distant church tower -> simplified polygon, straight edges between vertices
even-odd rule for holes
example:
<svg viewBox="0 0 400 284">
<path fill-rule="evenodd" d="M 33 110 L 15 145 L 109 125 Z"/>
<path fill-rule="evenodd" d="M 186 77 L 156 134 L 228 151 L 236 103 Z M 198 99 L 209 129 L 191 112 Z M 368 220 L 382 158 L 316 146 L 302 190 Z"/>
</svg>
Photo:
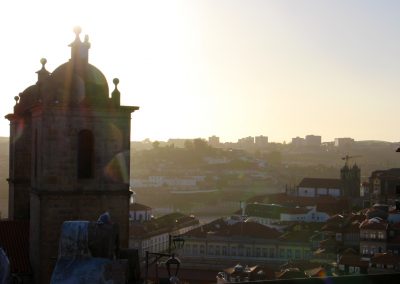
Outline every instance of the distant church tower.
<svg viewBox="0 0 400 284">
<path fill-rule="evenodd" d="M 46 59 L 41 59 L 42 67 L 38 72 L 38 80 L 36 84 L 27 88 L 24 92 L 14 98 L 16 102 L 13 112 L 5 117 L 10 121 L 9 218 L 14 219 L 30 219 L 30 257 L 36 283 L 48 283 L 58 254 L 58 243 L 61 225 L 66 220 L 96 220 L 101 213 L 108 211 L 113 221 L 119 225 L 119 238 L 122 247 L 128 247 L 129 190 L 130 158 L 130 127 L 131 115 L 138 107 L 120 105 L 120 94 L 117 88 L 118 79 L 114 79 L 114 88 L 110 98 L 107 80 L 101 71 L 88 62 L 90 44 L 87 35 L 82 43 L 80 36 L 81 28 L 75 28 L 76 38 L 71 44 L 71 59 L 57 68 L 51 73 L 45 69 Z"/>
<path fill-rule="evenodd" d="M 354 198 L 360 197 L 361 174 L 360 168 L 355 163 L 352 168 L 348 166 L 347 161 L 346 162 L 343 168 L 341 168 L 341 172 L 342 192 L 343 190 L 342 195 L 347 197 Z"/>
</svg>

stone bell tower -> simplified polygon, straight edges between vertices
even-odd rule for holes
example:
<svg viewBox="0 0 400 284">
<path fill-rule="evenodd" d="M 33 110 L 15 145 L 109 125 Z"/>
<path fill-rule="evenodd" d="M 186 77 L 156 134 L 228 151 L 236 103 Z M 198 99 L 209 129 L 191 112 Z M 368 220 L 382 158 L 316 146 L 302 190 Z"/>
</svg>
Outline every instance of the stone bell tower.
<svg viewBox="0 0 400 284">
<path fill-rule="evenodd" d="M 117 88 L 118 79 L 112 80 L 115 85 L 110 97 L 107 80 L 101 71 L 88 62 L 90 44 L 87 35 L 82 43 L 80 36 L 81 28 L 75 28 L 76 38 L 70 45 L 71 51 L 71 59 L 57 68 L 51 73 L 45 69 L 46 59 L 41 59 L 42 69 L 38 71 L 38 81 L 15 98 L 14 112 L 6 116 L 10 123 L 10 172 L 9 183 L 10 197 L 9 216 L 13 219 L 30 219 L 30 259 L 34 273 L 35 283 L 48 283 L 57 258 L 59 236 L 62 223 L 67 220 L 97 220 L 98 216 L 106 211 L 110 213 L 113 222 L 118 223 L 120 243 L 122 247 L 128 247 L 128 239 L 130 151 L 130 131 L 131 113 L 140 108 L 133 106 L 120 106 L 120 94 Z"/>
</svg>

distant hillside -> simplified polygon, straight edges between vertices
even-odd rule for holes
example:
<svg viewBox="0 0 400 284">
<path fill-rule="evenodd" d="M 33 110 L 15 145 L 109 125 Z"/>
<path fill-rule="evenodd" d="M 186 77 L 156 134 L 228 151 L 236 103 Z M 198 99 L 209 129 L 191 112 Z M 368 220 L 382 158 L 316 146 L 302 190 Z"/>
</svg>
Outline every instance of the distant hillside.
<svg viewBox="0 0 400 284">
<path fill-rule="evenodd" d="M 355 157 L 350 160 L 350 164 L 356 163 L 361 167 L 362 175 L 364 180 L 368 177 L 373 170 L 400 167 L 400 153 L 396 153 L 396 149 L 400 147 L 400 143 L 393 143 L 384 141 L 372 140 L 366 140 L 364 141 L 357 141 L 349 148 L 338 148 L 331 145 L 322 146 L 316 150 L 307 148 L 294 148 L 289 144 L 270 143 L 266 149 L 257 153 L 246 152 L 247 154 L 256 156 L 260 159 L 265 159 L 269 164 L 273 166 L 271 155 L 274 153 L 278 155 L 282 164 L 276 167 L 274 172 L 274 167 L 270 167 L 269 174 L 274 176 L 285 184 L 296 184 L 304 177 L 338 177 L 340 167 L 344 164 L 343 157 L 347 155 Z M 194 162 L 204 156 L 214 156 L 218 158 L 222 151 L 212 151 L 208 153 L 193 153 L 197 155 L 189 156 L 185 154 L 183 148 L 167 147 L 167 143 L 160 143 L 154 144 L 150 140 L 141 142 L 135 141 L 131 141 L 132 158 L 131 175 L 141 173 L 154 174 L 154 172 L 163 163 L 170 165 L 175 165 L 175 169 L 179 169 L 179 165 L 189 165 L 183 167 L 184 172 L 191 167 L 196 170 L 206 170 Z M 8 189 L 8 184 L 6 180 L 8 176 L 9 150 L 9 137 L 0 137 L 0 210 L 4 218 L 7 211 Z M 158 174 L 162 175 L 166 172 L 159 172 Z M 233 155 L 236 152 L 227 152 Z M 219 168 L 215 168 L 216 173 Z"/>
</svg>

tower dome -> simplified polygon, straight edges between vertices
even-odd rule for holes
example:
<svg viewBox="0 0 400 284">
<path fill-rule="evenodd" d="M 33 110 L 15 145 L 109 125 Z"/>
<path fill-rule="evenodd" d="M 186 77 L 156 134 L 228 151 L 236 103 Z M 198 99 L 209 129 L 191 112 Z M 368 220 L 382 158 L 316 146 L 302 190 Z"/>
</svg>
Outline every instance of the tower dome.
<svg viewBox="0 0 400 284">
<path fill-rule="evenodd" d="M 62 104 L 70 105 L 83 104 L 94 106 L 106 106 L 109 92 L 108 84 L 106 78 L 100 70 L 94 66 L 88 63 L 90 45 L 88 35 L 85 36 L 84 42 L 81 41 L 80 36 L 81 28 L 75 28 L 76 39 L 69 45 L 71 48 L 71 59 L 54 70 L 47 83 L 46 95 L 48 96 L 45 101 L 55 102 Z"/>
<path fill-rule="evenodd" d="M 103 73 L 98 68 L 88 63 L 82 71 L 76 68 L 74 61 L 70 60 L 70 61 L 61 65 L 53 71 L 47 83 L 47 88 L 46 92 L 47 96 L 46 101 L 51 101 L 56 100 L 63 104 L 75 104 L 84 103 L 92 105 L 105 105 L 107 102 L 109 91 L 107 80 Z"/>
</svg>

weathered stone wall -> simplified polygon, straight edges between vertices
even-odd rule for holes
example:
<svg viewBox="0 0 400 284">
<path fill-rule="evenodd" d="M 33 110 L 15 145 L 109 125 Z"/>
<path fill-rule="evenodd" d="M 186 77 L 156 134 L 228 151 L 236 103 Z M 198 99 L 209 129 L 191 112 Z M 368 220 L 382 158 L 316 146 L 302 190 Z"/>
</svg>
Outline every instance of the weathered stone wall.
<svg viewBox="0 0 400 284">
<path fill-rule="evenodd" d="M 129 194 L 130 150 L 130 111 L 121 109 L 117 112 L 103 109 L 97 110 L 87 108 L 75 109 L 54 106 L 50 109 L 37 108 L 33 113 L 32 131 L 37 134 L 37 144 L 32 162 L 36 168 L 32 171 L 31 212 L 31 261 L 34 269 L 36 281 L 40 283 L 48 283 L 57 258 L 59 237 L 62 223 L 68 220 L 85 220 L 94 221 L 103 213 L 107 211 L 111 214 L 112 221 L 119 225 L 120 247 L 128 247 Z M 94 174 L 92 178 L 78 178 L 78 138 L 81 130 L 90 130 L 94 138 Z"/>
<path fill-rule="evenodd" d="M 49 283 L 50 278 L 58 255 L 58 248 L 62 222 L 69 220 L 83 220 L 96 221 L 99 216 L 106 211 L 110 213 L 112 221 L 118 224 L 119 229 L 120 247 L 128 247 L 128 221 L 129 195 L 125 192 L 57 192 L 52 192 L 33 194 L 31 199 L 40 201 L 38 203 L 32 202 L 32 209 L 40 213 L 36 220 L 40 227 L 35 227 L 34 222 L 31 222 L 31 253 L 38 253 L 37 257 L 32 257 L 32 263 L 37 263 L 37 267 L 40 267 L 40 281 L 37 283 Z"/>
<path fill-rule="evenodd" d="M 24 117 L 16 117 L 11 121 L 10 130 L 10 155 L 9 178 L 9 219 L 29 219 L 29 215 L 30 211 L 29 206 L 29 196 L 31 176 L 32 138 L 31 120 L 29 116 Z"/>
<path fill-rule="evenodd" d="M 43 115 L 42 124 L 38 119 L 36 127 L 39 133 L 39 155 L 38 168 L 39 173 L 37 178 L 34 182 L 35 187 L 45 190 L 75 190 L 78 188 L 84 190 L 121 190 L 129 183 L 130 161 L 129 153 L 130 149 L 130 113 L 123 113 L 91 112 L 89 116 L 78 112 L 64 113 L 61 108 L 58 112 L 53 111 Z M 85 129 L 92 131 L 94 138 L 95 155 L 94 162 L 94 175 L 93 179 L 78 179 L 77 175 L 78 149 L 78 132 Z"/>
</svg>

